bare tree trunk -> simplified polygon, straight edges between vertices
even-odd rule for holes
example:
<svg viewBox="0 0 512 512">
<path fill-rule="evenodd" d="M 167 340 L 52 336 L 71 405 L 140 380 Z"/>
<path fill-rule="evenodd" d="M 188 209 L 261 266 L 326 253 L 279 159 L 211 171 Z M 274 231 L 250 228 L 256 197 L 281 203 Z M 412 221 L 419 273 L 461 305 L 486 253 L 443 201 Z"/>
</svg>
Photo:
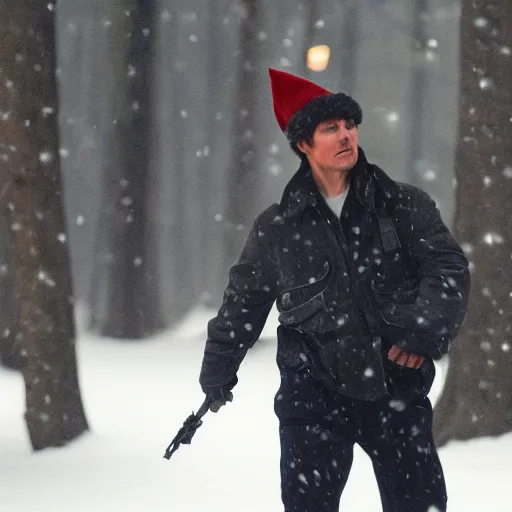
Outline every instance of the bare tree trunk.
<svg viewBox="0 0 512 512">
<path fill-rule="evenodd" d="M 262 143 L 258 131 L 256 109 L 258 94 L 255 85 L 261 56 L 258 37 L 261 27 L 261 6 L 259 1 L 240 0 L 237 5 L 240 13 L 239 48 L 237 63 L 236 85 L 234 96 L 233 121 L 231 143 L 231 161 L 229 166 L 227 204 L 224 227 L 224 269 L 220 270 L 219 276 L 225 288 L 228 269 L 237 259 L 253 223 L 252 215 L 255 203 L 259 198 L 260 188 L 258 184 L 260 177 L 258 146 Z"/>
<path fill-rule="evenodd" d="M 14 289 L 12 262 L 12 252 L 9 246 L 10 234 L 10 229 L 8 219 L 10 216 L 10 211 L 6 203 L 5 198 L 8 191 L 8 184 L 5 184 L 3 191 L 0 191 L 0 203 L 1 207 L 0 222 L 0 364 L 8 368 L 21 370 L 26 361 L 22 354 L 21 343 L 19 342 L 18 327 L 18 315 Z"/>
<path fill-rule="evenodd" d="M 165 325 L 162 319 L 155 228 L 156 219 L 151 216 L 152 200 L 156 205 L 156 191 L 152 182 L 154 164 L 152 150 L 152 91 L 154 54 L 153 50 L 155 6 L 153 0 L 138 0 L 130 12 L 133 22 L 129 40 L 127 65 L 125 71 L 128 82 L 127 100 L 117 122 L 118 136 L 113 165 L 106 169 L 105 174 L 103 210 L 97 235 L 103 237 L 104 251 L 99 251 L 101 259 L 96 264 L 105 266 L 105 312 L 98 326 L 102 335 L 116 338 L 139 339 L 144 338 L 162 329 Z M 100 312 L 95 313 L 96 320 L 102 316 Z"/>
<path fill-rule="evenodd" d="M 409 183 L 417 184 L 418 180 L 416 169 L 417 163 L 422 155 L 422 146 L 423 136 L 422 132 L 424 112 L 424 103 L 427 84 L 427 74 L 425 68 L 425 53 L 427 45 L 425 30 L 425 23 L 424 18 L 427 9 L 426 0 L 415 0 L 412 4 L 412 24 L 413 28 L 411 53 L 412 57 L 411 68 L 411 80 L 408 110 L 409 118 L 409 148 L 408 163 L 406 171 Z"/>
<path fill-rule="evenodd" d="M 299 69 L 303 77 L 311 78 L 311 73 L 307 65 L 307 55 L 308 51 L 314 44 L 316 27 L 315 29 L 315 24 L 318 18 L 319 13 L 318 0 L 310 0 L 302 4 L 302 10 L 304 22 L 304 30 L 303 47 Z"/>
<path fill-rule="evenodd" d="M 457 195 L 456 234 L 468 254 L 472 268 L 472 291 L 467 318 L 459 338 L 452 350 L 446 384 L 436 410 L 434 429 L 437 443 L 441 445 L 453 439 L 467 439 L 483 436 L 495 436 L 512 430 L 512 310 L 510 306 L 510 284 L 512 280 L 512 268 L 510 257 L 512 250 L 512 157 L 512 124 L 510 120 L 512 109 L 512 70 L 510 53 L 512 46 L 512 3 L 508 0 L 496 0 L 482 1 L 464 0 L 462 4 L 461 35 L 461 81 L 459 137 L 456 166 L 458 184 Z"/>
<path fill-rule="evenodd" d="M 225 141 L 222 131 L 227 115 L 222 119 L 216 119 L 216 115 L 221 109 L 222 102 L 219 98 L 219 86 L 222 82 L 222 76 L 225 75 L 218 49 L 222 43 L 222 35 L 219 29 L 222 25 L 222 18 L 227 15 L 229 8 L 226 2 L 209 2 L 207 15 L 208 19 L 207 31 L 208 45 L 206 76 L 208 104 L 206 111 L 207 129 L 207 139 L 210 150 L 210 156 L 208 160 L 203 159 L 203 187 L 202 195 L 205 199 L 202 203 L 203 214 L 202 255 L 202 266 L 201 270 L 203 294 L 200 298 L 202 305 L 213 309 L 222 295 L 226 284 L 226 275 L 220 280 L 217 272 L 211 272 L 223 254 L 223 248 L 218 239 L 220 230 L 219 223 L 214 220 L 217 197 L 211 192 L 215 190 L 216 182 L 223 178 L 219 169 L 223 166 L 217 162 L 223 157 L 222 145 Z"/>
<path fill-rule="evenodd" d="M 70 264 L 61 186 L 58 125 L 58 101 L 56 75 L 55 22 L 55 3 L 27 1 L 2 2 L 0 9 L 0 114 L 2 122 L 0 149 L 2 155 L 0 162 L 1 189 L 6 191 L 5 199 L 10 212 L 11 244 L 14 271 L 13 280 L 19 311 L 19 332 L 28 359 L 24 374 L 26 389 L 26 421 L 32 445 L 35 450 L 64 445 L 88 429 L 80 395 L 76 366 L 74 312 Z"/>
<path fill-rule="evenodd" d="M 352 0 L 344 3 L 343 8 L 343 19 L 340 37 L 341 47 L 339 52 L 341 64 L 340 67 L 341 71 L 340 76 L 340 90 L 350 95 L 355 94 L 355 89 L 357 77 L 357 68 L 359 60 L 360 21 L 360 14 L 361 6 L 359 0 Z"/>
</svg>

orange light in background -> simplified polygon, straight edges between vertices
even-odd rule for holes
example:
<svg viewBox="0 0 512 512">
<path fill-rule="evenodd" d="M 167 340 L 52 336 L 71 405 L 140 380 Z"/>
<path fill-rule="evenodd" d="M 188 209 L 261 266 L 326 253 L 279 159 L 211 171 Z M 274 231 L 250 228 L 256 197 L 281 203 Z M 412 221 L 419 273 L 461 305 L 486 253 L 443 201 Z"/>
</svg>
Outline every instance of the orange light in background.
<svg viewBox="0 0 512 512">
<path fill-rule="evenodd" d="M 320 45 L 309 48 L 307 52 L 306 62 L 309 69 L 313 71 L 319 72 L 324 71 L 327 67 L 329 63 L 330 51 L 330 47 L 326 45 Z"/>
</svg>

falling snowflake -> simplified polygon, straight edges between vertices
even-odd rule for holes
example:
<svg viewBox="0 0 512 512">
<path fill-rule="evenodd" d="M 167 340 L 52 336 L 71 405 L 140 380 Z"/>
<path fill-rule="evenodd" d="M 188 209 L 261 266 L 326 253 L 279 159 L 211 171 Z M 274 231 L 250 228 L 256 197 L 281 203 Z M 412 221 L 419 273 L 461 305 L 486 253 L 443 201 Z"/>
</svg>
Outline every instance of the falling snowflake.
<svg viewBox="0 0 512 512">
<path fill-rule="evenodd" d="M 476 17 L 474 21 L 474 26 L 477 28 L 484 28 L 488 25 L 488 21 L 486 18 L 482 17 Z"/>
<path fill-rule="evenodd" d="M 391 124 L 394 124 L 398 122 L 399 121 L 399 117 L 398 113 L 392 111 L 388 113 L 386 117 L 387 121 Z"/>
<path fill-rule="evenodd" d="M 504 241 L 503 236 L 497 233 L 493 232 L 487 232 L 483 237 L 483 241 L 487 244 L 493 246 L 491 245 L 498 244 L 503 244 Z"/>
<path fill-rule="evenodd" d="M 170 21 L 171 21 L 172 17 L 171 13 L 167 10 L 165 10 L 161 12 L 160 17 L 161 21 L 167 23 Z"/>
<path fill-rule="evenodd" d="M 40 281 L 49 287 L 52 288 L 56 286 L 56 283 L 46 270 L 40 270 L 38 273 L 38 280 Z"/>
<path fill-rule="evenodd" d="M 494 81 L 489 77 L 484 77 L 479 80 L 479 87 L 483 90 L 487 90 L 491 89 L 494 85 Z"/>
<path fill-rule="evenodd" d="M 301 472 L 298 476 L 299 481 L 306 485 L 309 485 L 306 476 L 302 473 Z"/>
<path fill-rule="evenodd" d="M 370 378 L 374 376 L 374 372 L 373 368 L 369 367 L 365 369 L 364 374 L 365 377 Z"/>
<path fill-rule="evenodd" d="M 485 352 L 489 352 L 491 350 L 492 346 L 490 342 L 486 340 L 482 340 L 480 344 L 480 349 Z"/>
<path fill-rule="evenodd" d="M 400 400 L 392 400 L 389 402 L 389 406 L 393 409 L 399 412 L 404 411 L 406 407 L 406 403 L 404 401 Z"/>
<path fill-rule="evenodd" d="M 45 163 L 50 163 L 53 159 L 53 153 L 49 151 L 44 151 L 40 153 L 39 154 L 39 158 L 40 162 Z"/>
</svg>

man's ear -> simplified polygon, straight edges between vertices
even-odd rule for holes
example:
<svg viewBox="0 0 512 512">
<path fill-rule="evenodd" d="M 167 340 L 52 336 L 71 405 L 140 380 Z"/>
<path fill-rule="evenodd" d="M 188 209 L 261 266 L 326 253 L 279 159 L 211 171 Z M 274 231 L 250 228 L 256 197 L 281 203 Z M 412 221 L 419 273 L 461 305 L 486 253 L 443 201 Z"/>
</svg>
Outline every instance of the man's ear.
<svg viewBox="0 0 512 512">
<path fill-rule="evenodd" d="M 302 140 L 297 143 L 296 146 L 302 153 L 306 154 L 306 147 L 310 147 L 309 146 L 306 141 Z"/>
</svg>

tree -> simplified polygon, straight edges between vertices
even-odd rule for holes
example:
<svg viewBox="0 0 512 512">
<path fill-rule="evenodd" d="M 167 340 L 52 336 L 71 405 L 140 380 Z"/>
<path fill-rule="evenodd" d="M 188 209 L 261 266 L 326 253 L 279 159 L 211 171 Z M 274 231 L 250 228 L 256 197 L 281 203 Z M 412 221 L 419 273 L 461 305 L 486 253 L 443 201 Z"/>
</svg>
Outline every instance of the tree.
<svg viewBox="0 0 512 512">
<path fill-rule="evenodd" d="M 252 226 L 253 218 L 260 197 L 261 187 L 257 184 L 261 178 L 259 174 L 261 149 L 263 145 L 257 117 L 259 64 L 261 60 L 261 55 L 259 35 L 262 21 L 261 2 L 249 0 L 239 0 L 235 6 L 240 18 L 239 37 L 236 65 L 235 86 L 233 96 L 233 112 L 230 149 L 231 153 L 227 176 L 226 206 L 222 245 L 224 253 L 217 271 L 218 283 L 213 289 L 215 297 L 219 297 L 217 291 L 225 288 L 229 267 L 235 263 Z"/>
<path fill-rule="evenodd" d="M 418 182 L 416 169 L 418 160 L 422 157 L 422 142 L 424 138 L 422 131 L 424 124 L 424 107 L 427 84 L 427 73 L 425 67 L 425 60 L 424 56 L 427 45 L 427 41 L 424 18 L 427 11 L 426 0 L 416 0 L 412 5 L 411 66 L 411 82 L 408 108 L 409 116 L 409 151 L 407 169 L 408 182 L 416 186 Z"/>
<path fill-rule="evenodd" d="M 512 124 L 510 120 L 512 109 L 512 70 L 510 53 L 512 48 L 512 4 L 507 0 L 474 1 L 464 0 L 462 4 L 461 33 L 461 79 L 459 136 L 456 163 L 457 190 L 456 235 L 470 259 L 472 272 L 472 290 L 467 317 L 458 340 L 452 348 L 445 387 L 437 406 L 434 426 L 437 443 L 442 445 L 452 439 L 467 439 L 483 436 L 495 436 L 512 430 L 512 310 L 510 306 L 512 275 L 510 256 L 512 252 L 512 215 L 510 207 L 512 200 Z"/>
<path fill-rule="evenodd" d="M 151 188 L 152 166 L 152 89 L 154 54 L 153 50 L 155 6 L 153 0 L 137 0 L 130 10 L 132 24 L 130 32 L 124 78 L 127 82 L 127 90 L 119 117 L 115 122 L 118 129 L 115 133 L 111 164 L 105 169 L 104 200 L 98 228 L 98 254 L 100 258 L 96 262 L 101 268 L 95 270 L 96 285 L 92 302 L 98 301 L 99 283 L 103 283 L 105 300 L 94 316 L 101 334 L 112 337 L 134 339 L 144 338 L 165 327 L 161 314 L 158 266 L 154 220 L 150 213 L 157 200 L 156 191 Z"/>
<path fill-rule="evenodd" d="M 12 271 L 12 255 L 9 245 L 9 229 L 7 220 L 10 215 L 8 207 L 3 200 L 3 193 L 0 196 L 0 203 L 2 206 L 2 213 L 0 216 L 0 363 L 8 368 L 17 369 L 21 369 L 24 364 L 24 358 L 22 354 L 21 345 L 17 340 L 18 335 L 17 322 L 18 315 L 16 302 L 14 299 L 14 287 Z M 8 191 L 7 184 L 4 192 Z"/>
<path fill-rule="evenodd" d="M 340 90 L 350 95 L 355 94 L 358 66 L 360 59 L 359 47 L 361 38 L 361 6 L 360 1 L 356 1 L 343 2 L 343 14 L 341 32 L 339 39 L 340 45 L 338 50 L 339 54 L 338 60 L 340 72 Z"/>
<path fill-rule="evenodd" d="M 26 422 L 32 446 L 36 450 L 65 444 L 88 429 L 80 395 L 77 373 L 73 296 L 60 173 L 55 33 L 55 3 L 26 1 L 2 2 L 0 6 L 0 106 L 2 125 L 0 133 L 0 187 L 9 210 L 14 292 L 18 307 L 19 322 L 18 329 L 27 360 L 23 373 L 26 387 Z"/>
<path fill-rule="evenodd" d="M 9 247 L 10 233 L 10 229 L 8 219 L 10 215 L 10 210 L 4 199 L 9 188 L 8 182 L 0 192 L 0 204 L 2 209 L 0 216 L 0 364 L 12 369 L 21 369 L 24 363 L 24 359 L 22 354 L 21 345 L 17 339 L 19 338 L 17 326 L 18 317 L 16 301 L 14 299 L 14 287 L 12 271 L 12 252 Z"/>
<path fill-rule="evenodd" d="M 307 54 L 309 49 L 315 44 L 316 34 L 316 29 L 315 25 L 317 21 L 320 11 L 317 0 L 311 0 L 303 4 L 300 4 L 300 12 L 301 10 L 304 26 L 304 35 L 302 43 L 303 45 L 301 59 L 299 63 L 299 70 L 303 76 L 312 79 L 310 71 L 307 65 Z"/>
</svg>

